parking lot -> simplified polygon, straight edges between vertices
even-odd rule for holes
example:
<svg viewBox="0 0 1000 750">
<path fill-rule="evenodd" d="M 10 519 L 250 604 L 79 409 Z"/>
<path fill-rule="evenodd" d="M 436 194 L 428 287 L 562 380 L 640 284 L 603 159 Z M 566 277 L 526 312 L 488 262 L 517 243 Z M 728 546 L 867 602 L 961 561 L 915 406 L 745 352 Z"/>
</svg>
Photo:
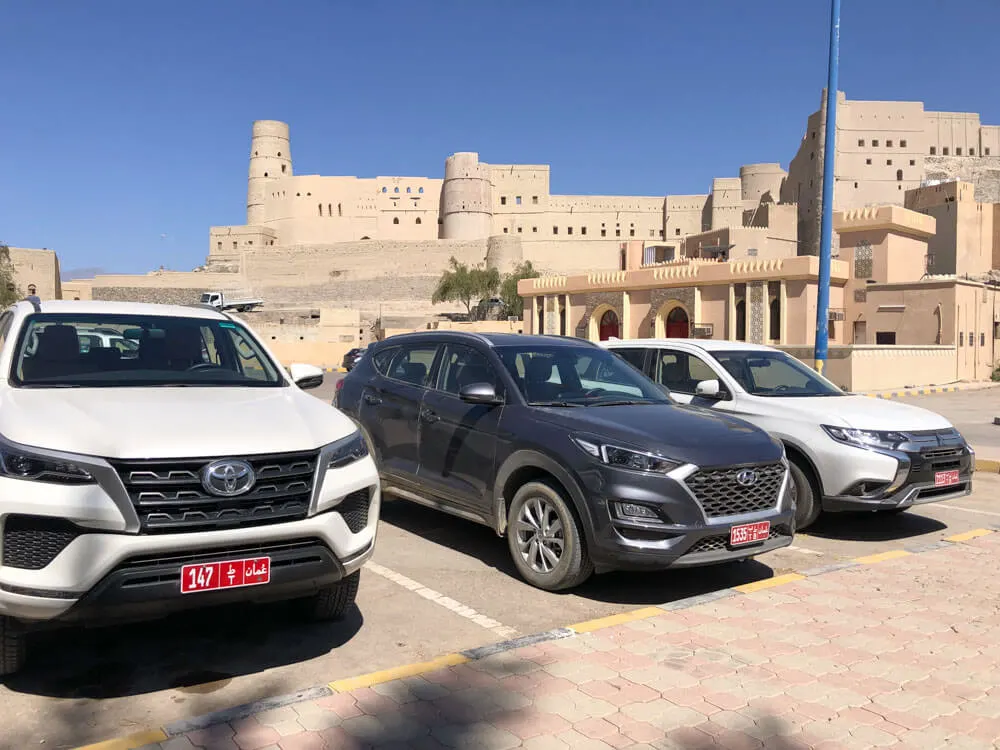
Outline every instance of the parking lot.
<svg viewBox="0 0 1000 750">
<path fill-rule="evenodd" d="M 524 584 L 513 570 L 505 542 L 483 527 L 402 501 L 385 502 L 373 564 L 365 568 L 355 616 L 337 626 L 300 625 L 285 607 L 235 608 L 177 616 L 164 621 L 90 631 L 41 635 L 28 668 L 0 688 L 0 722 L 5 727 L 0 747 L 73 747 L 167 722 L 396 665 L 430 659 L 438 655 L 774 576 L 940 539 L 972 529 L 1000 525 L 1000 475 L 978 474 L 972 496 L 945 504 L 925 506 L 899 516 L 847 515 L 828 517 L 796 538 L 793 546 L 748 563 L 655 574 L 611 574 L 595 577 L 571 593 L 549 594 Z M 983 454 L 989 448 L 993 414 L 1000 414 L 1000 388 L 907 399 L 950 416 Z M 336 377 L 329 378 L 315 396 L 329 401 Z"/>
</svg>

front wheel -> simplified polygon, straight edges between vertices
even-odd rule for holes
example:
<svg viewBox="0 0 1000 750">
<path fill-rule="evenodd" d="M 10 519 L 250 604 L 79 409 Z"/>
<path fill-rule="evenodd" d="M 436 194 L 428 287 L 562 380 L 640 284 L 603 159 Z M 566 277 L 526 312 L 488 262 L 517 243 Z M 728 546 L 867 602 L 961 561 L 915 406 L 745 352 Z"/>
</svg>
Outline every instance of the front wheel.
<svg viewBox="0 0 1000 750">
<path fill-rule="evenodd" d="M 507 534 L 508 544 L 514 563 L 522 577 L 531 584 L 544 590 L 555 591 L 573 588 L 589 578 L 594 569 L 586 550 L 580 527 L 567 501 L 558 490 L 546 481 L 528 482 L 518 490 L 513 499 L 509 513 Z"/>
<path fill-rule="evenodd" d="M 359 588 L 361 571 L 358 570 L 332 585 L 319 591 L 308 600 L 308 608 L 311 619 L 318 621 L 338 621 L 343 620 L 354 605 Z"/>
<path fill-rule="evenodd" d="M 26 660 L 26 638 L 25 634 L 16 622 L 8 617 L 0 616 L 0 676 L 11 675 L 21 670 Z"/>
<path fill-rule="evenodd" d="M 821 505 L 814 485 L 807 475 L 796 463 L 789 461 L 793 495 L 795 500 L 795 523 L 796 531 L 802 530 L 813 524 L 819 516 L 821 511 Z"/>
</svg>

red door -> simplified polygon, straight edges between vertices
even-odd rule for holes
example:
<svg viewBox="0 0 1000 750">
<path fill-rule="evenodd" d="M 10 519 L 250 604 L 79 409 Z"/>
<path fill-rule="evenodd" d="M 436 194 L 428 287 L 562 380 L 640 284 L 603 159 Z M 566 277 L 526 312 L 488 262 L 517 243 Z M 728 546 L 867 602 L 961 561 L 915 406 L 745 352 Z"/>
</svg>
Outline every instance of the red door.
<svg viewBox="0 0 1000 750">
<path fill-rule="evenodd" d="M 599 339 L 602 341 L 612 338 L 620 338 L 620 328 L 619 319 L 616 313 L 612 310 L 608 310 L 602 316 L 599 323 Z"/>
<path fill-rule="evenodd" d="M 680 307 L 674 307 L 667 316 L 666 325 L 666 338 L 688 338 L 690 334 L 690 329 L 688 316 L 684 309 Z"/>
</svg>

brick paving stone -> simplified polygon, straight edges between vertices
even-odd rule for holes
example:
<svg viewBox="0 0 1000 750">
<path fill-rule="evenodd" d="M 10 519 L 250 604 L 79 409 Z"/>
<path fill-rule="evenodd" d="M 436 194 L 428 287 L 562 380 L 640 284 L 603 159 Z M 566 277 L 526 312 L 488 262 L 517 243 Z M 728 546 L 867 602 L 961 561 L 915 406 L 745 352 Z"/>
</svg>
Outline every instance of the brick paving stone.
<svg viewBox="0 0 1000 750">
<path fill-rule="evenodd" d="M 326 742 L 320 733 L 310 731 L 284 737 L 279 741 L 278 746 L 281 750 L 323 750 L 327 747 Z"/>
</svg>

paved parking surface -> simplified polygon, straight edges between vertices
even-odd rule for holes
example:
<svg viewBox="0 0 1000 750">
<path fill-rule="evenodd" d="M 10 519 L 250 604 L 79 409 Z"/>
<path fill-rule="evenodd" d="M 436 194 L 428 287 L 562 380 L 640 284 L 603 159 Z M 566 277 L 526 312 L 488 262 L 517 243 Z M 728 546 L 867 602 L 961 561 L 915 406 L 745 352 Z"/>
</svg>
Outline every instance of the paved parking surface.
<svg viewBox="0 0 1000 750">
<path fill-rule="evenodd" d="M 67 748 L 351 676 L 587 620 L 918 543 L 1000 523 L 1000 476 L 979 474 L 972 495 L 960 501 L 928 506 L 890 519 L 870 515 L 834 516 L 797 537 L 794 546 L 744 564 L 653 574 L 610 574 L 596 577 L 572 593 L 550 594 L 526 586 L 514 573 L 504 541 L 483 527 L 398 500 L 385 503 L 374 562 L 363 573 L 357 611 L 349 621 L 334 627 L 297 624 L 289 607 L 237 608 L 174 617 L 164 621 L 97 630 L 39 635 L 27 670 L 0 687 L 0 748 L 35 746 Z M 881 596 L 896 596 L 887 588 Z"/>
</svg>

